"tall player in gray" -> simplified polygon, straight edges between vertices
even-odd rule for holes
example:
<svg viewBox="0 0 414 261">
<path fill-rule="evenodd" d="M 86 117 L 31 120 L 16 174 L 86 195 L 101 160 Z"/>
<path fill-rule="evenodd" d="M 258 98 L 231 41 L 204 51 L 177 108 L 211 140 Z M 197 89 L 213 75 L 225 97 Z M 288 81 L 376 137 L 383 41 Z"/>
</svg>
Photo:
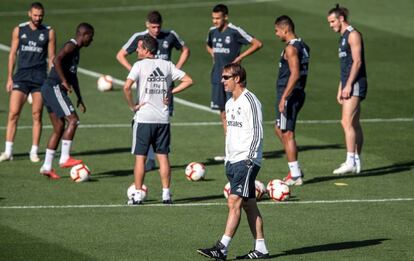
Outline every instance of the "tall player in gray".
<svg viewBox="0 0 414 261">
<path fill-rule="evenodd" d="M 308 72 L 310 54 L 310 50 L 306 43 L 296 36 L 294 23 L 289 16 L 284 15 L 277 18 L 275 22 L 275 35 L 286 44 L 281 54 L 279 65 L 279 75 L 277 81 L 276 125 L 275 130 L 276 134 L 280 139 L 284 147 L 289 169 L 289 174 L 284 178 L 284 182 L 290 185 L 303 185 L 303 174 L 300 168 L 298 160 L 298 151 L 295 138 L 295 128 L 297 116 L 305 101 L 305 89 Z"/>
<path fill-rule="evenodd" d="M 210 28 L 207 39 L 206 49 L 213 59 L 213 67 L 211 73 L 211 85 L 212 89 L 211 98 L 211 109 L 220 111 L 221 118 L 225 134 L 226 132 L 226 114 L 224 110 L 226 101 L 231 97 L 231 93 L 225 92 L 224 87 L 221 81 L 222 70 L 225 65 L 231 63 L 241 63 L 242 60 L 262 47 L 262 43 L 258 40 L 247 33 L 242 29 L 228 22 L 228 9 L 226 5 L 220 4 L 214 7 L 212 11 L 212 22 L 214 26 Z M 224 160 L 224 156 L 218 156 L 213 159 L 219 161 Z M 243 53 L 241 50 L 243 45 L 250 45 Z"/>
<path fill-rule="evenodd" d="M 17 129 L 18 120 L 23 106 L 29 94 L 31 94 L 33 99 L 32 108 L 33 127 L 32 128 L 32 146 L 29 154 L 31 162 L 39 162 L 38 151 L 39 142 L 42 130 L 42 115 L 43 103 L 40 88 L 47 76 L 48 62 L 50 67 L 55 55 L 55 31 L 49 26 L 42 24 L 44 13 L 44 8 L 42 4 L 38 2 L 34 2 L 30 6 L 28 13 L 29 21 L 21 24 L 13 29 L 10 52 L 8 62 L 8 72 L 6 89 L 10 94 L 9 110 L 6 135 L 5 150 L 0 156 L 0 162 L 13 159 L 13 145 Z M 17 67 L 17 72 L 13 75 L 13 71 L 16 59 L 16 54 L 18 54 Z"/>
<path fill-rule="evenodd" d="M 172 62 L 161 59 L 155 57 L 158 49 L 158 45 L 157 40 L 147 34 L 143 39 L 138 41 L 138 49 L 137 47 L 138 58 L 142 59 L 134 64 L 128 76 L 124 86 L 124 93 L 128 106 L 134 112 L 132 152 L 135 156 L 135 162 L 134 171 L 136 194 L 127 204 L 138 205 L 142 203 L 141 190 L 145 175 L 145 163 L 149 148 L 153 147 L 155 151 L 160 167 L 159 171 L 163 190 L 162 195 L 162 202 L 165 204 L 172 204 L 170 189 L 171 175 L 170 164 L 168 155 L 170 151 L 170 117 L 168 105 L 169 105 L 169 92 L 173 95 L 182 91 L 192 85 L 192 79 L 181 70 L 176 68 Z M 131 88 L 135 81 L 137 84 L 137 93 L 138 101 L 134 103 Z M 171 90 L 171 83 L 176 80 L 182 81 L 179 85 L 175 87 Z"/>
<path fill-rule="evenodd" d="M 120 64 L 130 71 L 132 66 L 127 59 L 128 55 L 137 51 L 138 43 L 145 35 L 149 35 L 157 40 L 158 44 L 158 50 L 155 56 L 157 58 L 169 61 L 171 60 L 171 55 L 174 48 L 181 51 L 181 54 L 176 64 L 176 68 L 181 69 L 182 67 L 189 57 L 190 51 L 183 41 L 175 31 L 171 30 L 162 30 L 162 15 L 157 11 L 152 11 L 148 13 L 145 25 L 147 30 L 133 34 L 130 38 L 118 52 L 116 57 Z M 148 154 L 148 159 L 146 165 L 146 169 L 149 170 L 155 168 L 155 158 L 153 148 L 151 147 Z M 169 108 L 171 117 L 173 114 L 173 97 L 170 97 L 170 104 Z M 172 82 L 171 88 L 175 87 Z"/>
<path fill-rule="evenodd" d="M 360 157 L 364 140 L 363 133 L 360 123 L 361 101 L 365 99 L 368 87 L 364 53 L 364 46 L 361 33 L 354 29 L 348 22 L 348 8 L 337 5 L 329 11 L 327 19 L 332 30 L 340 34 L 339 43 L 339 54 L 341 74 L 337 95 L 337 101 L 342 107 L 342 117 L 341 121 L 345 136 L 347 154 L 345 162 L 341 164 L 338 168 L 333 171 L 333 174 L 341 175 L 348 173 L 361 173 L 361 161 Z"/>
<path fill-rule="evenodd" d="M 204 256 L 217 260 L 226 260 L 228 247 L 238 228 L 240 221 L 242 208 L 245 210 L 249 226 L 254 239 L 254 250 L 244 255 L 238 257 L 235 259 L 260 259 L 269 258 L 269 254 L 265 244 L 263 225 L 263 220 L 257 205 L 255 194 L 255 180 L 261 167 L 263 144 L 263 133 L 261 103 L 253 93 L 246 89 L 246 73 L 243 67 L 238 64 L 229 64 L 224 67 L 222 74 L 222 82 L 226 91 L 232 93 L 232 97 L 226 102 L 225 109 L 227 119 L 226 148 L 226 157 L 225 162 L 226 170 L 226 174 L 231 186 L 230 193 L 227 201 L 228 209 L 228 215 L 225 230 L 223 236 L 212 248 L 198 249 L 197 252 Z"/>
</svg>

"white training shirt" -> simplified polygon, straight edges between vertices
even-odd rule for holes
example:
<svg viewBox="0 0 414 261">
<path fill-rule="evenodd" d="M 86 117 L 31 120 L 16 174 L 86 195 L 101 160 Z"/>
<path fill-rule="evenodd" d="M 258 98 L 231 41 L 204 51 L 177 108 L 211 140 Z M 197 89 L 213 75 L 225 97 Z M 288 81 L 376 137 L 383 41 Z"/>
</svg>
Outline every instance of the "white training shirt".
<svg viewBox="0 0 414 261">
<path fill-rule="evenodd" d="M 176 68 L 172 62 L 159 59 L 146 58 L 135 63 L 132 68 L 127 78 L 137 82 L 137 90 L 138 104 L 146 103 L 135 113 L 134 119 L 136 122 L 143 123 L 169 123 L 169 114 L 168 105 L 164 104 L 164 99 L 171 90 L 170 87 L 172 82 L 176 80 L 180 80 L 185 76 L 185 72 Z"/>
<path fill-rule="evenodd" d="M 235 163 L 243 160 L 250 159 L 260 166 L 262 159 L 263 136 L 262 117 L 261 104 L 255 95 L 248 90 L 246 88 L 239 97 L 235 101 L 232 97 L 228 100 L 225 106 L 227 124 L 226 143 L 226 157 L 225 162 Z"/>
</svg>

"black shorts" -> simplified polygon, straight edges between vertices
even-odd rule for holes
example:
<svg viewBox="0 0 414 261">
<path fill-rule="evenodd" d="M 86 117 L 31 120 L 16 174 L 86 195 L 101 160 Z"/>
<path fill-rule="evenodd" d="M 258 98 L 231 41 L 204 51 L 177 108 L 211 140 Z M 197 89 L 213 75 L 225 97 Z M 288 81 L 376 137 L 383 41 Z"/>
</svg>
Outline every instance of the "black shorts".
<svg viewBox="0 0 414 261">
<path fill-rule="evenodd" d="M 256 198 L 255 191 L 255 180 L 261 167 L 255 164 L 251 161 L 244 160 L 232 164 L 229 162 L 227 162 L 226 167 L 226 175 L 230 183 L 230 194 L 234 194 L 244 198 Z"/>
<path fill-rule="evenodd" d="M 11 89 L 15 90 L 20 91 L 27 95 L 30 93 L 36 92 L 40 92 L 41 90 L 41 84 L 36 83 L 27 81 L 18 81 L 13 83 L 13 88 Z"/>
<path fill-rule="evenodd" d="M 232 93 L 230 92 L 226 92 L 222 83 L 212 83 L 211 103 L 211 109 L 216 110 L 224 111 L 226 102 L 232 97 Z"/>
<path fill-rule="evenodd" d="M 279 108 L 280 95 L 278 94 L 277 102 L 275 107 L 276 111 L 276 125 L 280 130 L 285 131 L 294 131 L 298 114 L 302 107 L 304 103 L 305 99 L 305 92 L 300 90 L 294 90 L 288 99 L 286 100 L 284 113 L 280 113 Z"/>
<path fill-rule="evenodd" d="M 133 121 L 132 124 L 133 129 L 132 138 L 133 139 L 132 144 L 131 153 L 135 155 L 140 155 L 147 156 L 150 145 L 154 148 L 154 152 L 158 154 L 168 154 L 170 151 L 170 124 L 146 123 L 140 123 Z"/>
<path fill-rule="evenodd" d="M 46 108 L 49 113 L 54 113 L 60 118 L 66 117 L 70 115 L 75 113 L 75 109 L 67 93 L 59 83 L 53 83 L 46 81 L 43 85 L 41 89 L 43 101 Z"/>
</svg>

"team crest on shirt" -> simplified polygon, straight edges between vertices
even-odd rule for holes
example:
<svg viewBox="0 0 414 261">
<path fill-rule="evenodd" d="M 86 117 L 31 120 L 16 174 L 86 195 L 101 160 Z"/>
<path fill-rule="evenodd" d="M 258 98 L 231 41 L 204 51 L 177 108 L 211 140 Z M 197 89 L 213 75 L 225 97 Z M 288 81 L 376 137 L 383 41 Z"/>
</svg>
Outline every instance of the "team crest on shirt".
<svg viewBox="0 0 414 261">
<path fill-rule="evenodd" d="M 238 115 L 241 115 L 241 109 L 242 111 L 241 106 L 240 108 L 239 106 L 237 111 Z"/>
<path fill-rule="evenodd" d="M 230 36 L 226 36 L 225 40 L 223 41 L 227 44 L 230 44 L 231 40 Z"/>
<path fill-rule="evenodd" d="M 39 36 L 39 40 L 42 41 L 46 40 L 45 39 L 45 37 L 43 33 L 42 32 Z"/>
<path fill-rule="evenodd" d="M 163 48 L 168 49 L 169 46 L 168 41 L 163 41 L 163 45 L 162 43 Z"/>
<path fill-rule="evenodd" d="M 342 46 L 344 46 L 346 42 L 346 40 L 344 39 L 342 39 Z"/>
<path fill-rule="evenodd" d="M 26 33 L 25 35 L 24 33 L 21 37 L 21 39 L 26 39 L 27 37 Z"/>
</svg>

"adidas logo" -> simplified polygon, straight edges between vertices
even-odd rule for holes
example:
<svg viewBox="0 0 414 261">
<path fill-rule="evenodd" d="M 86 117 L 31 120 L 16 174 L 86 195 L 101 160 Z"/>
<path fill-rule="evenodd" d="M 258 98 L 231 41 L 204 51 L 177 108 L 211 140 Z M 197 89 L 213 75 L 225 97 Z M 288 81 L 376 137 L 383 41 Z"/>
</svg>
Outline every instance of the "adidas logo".
<svg viewBox="0 0 414 261">
<path fill-rule="evenodd" d="M 24 33 L 21 37 L 21 39 L 26 39 L 27 37 L 26 33 L 25 35 Z"/>
<path fill-rule="evenodd" d="M 165 82 L 167 81 L 165 76 L 158 66 L 151 74 L 147 79 L 148 82 Z"/>
</svg>

